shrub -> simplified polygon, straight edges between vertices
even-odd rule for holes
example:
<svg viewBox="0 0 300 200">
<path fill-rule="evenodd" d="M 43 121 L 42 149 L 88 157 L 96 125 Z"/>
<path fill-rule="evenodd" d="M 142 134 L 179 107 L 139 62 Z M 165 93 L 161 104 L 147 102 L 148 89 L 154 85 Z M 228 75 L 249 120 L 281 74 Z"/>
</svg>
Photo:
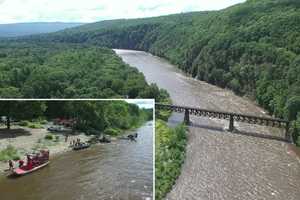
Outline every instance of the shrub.
<svg viewBox="0 0 300 200">
<path fill-rule="evenodd" d="M 56 136 L 55 137 L 55 142 L 59 142 L 60 137 L 58 135 Z"/>
<path fill-rule="evenodd" d="M 24 120 L 18 123 L 20 124 L 18 125 L 23 126 L 29 126 L 30 122 L 26 120 Z"/>
<path fill-rule="evenodd" d="M 51 134 L 47 134 L 45 137 L 46 140 L 53 140 L 54 138 L 55 137 Z"/>
<path fill-rule="evenodd" d="M 300 96 L 294 96 L 289 99 L 288 100 L 286 104 L 285 111 L 286 109 L 286 117 L 290 120 L 295 120 L 297 117 L 297 113 L 300 112 Z"/>
<path fill-rule="evenodd" d="M 7 148 L 1 151 L 0 152 L 0 161 L 16 160 L 19 160 L 20 158 L 20 157 L 16 148 L 10 145 L 8 145 Z"/>
<path fill-rule="evenodd" d="M 42 120 L 41 119 L 40 124 L 44 125 L 48 123 L 48 121 L 46 120 Z"/>
<path fill-rule="evenodd" d="M 44 127 L 40 124 L 38 123 L 37 123 L 31 123 L 27 126 L 30 128 L 35 129 L 40 129 Z"/>
<path fill-rule="evenodd" d="M 297 119 L 298 120 L 293 121 L 292 124 L 292 133 L 293 141 L 294 141 L 296 145 L 300 147 L 300 111 L 297 116 L 298 116 Z"/>
<path fill-rule="evenodd" d="M 116 136 L 120 134 L 120 130 L 111 128 L 109 128 L 105 130 L 104 133 L 105 134 L 107 135 Z"/>
<path fill-rule="evenodd" d="M 101 135 L 101 132 L 94 129 L 89 130 L 87 131 L 87 135 Z"/>
<path fill-rule="evenodd" d="M 240 90 L 241 90 L 241 86 L 239 81 L 236 79 L 234 79 L 230 81 L 229 84 L 229 88 L 233 90 L 235 93 L 239 94 Z"/>
</svg>

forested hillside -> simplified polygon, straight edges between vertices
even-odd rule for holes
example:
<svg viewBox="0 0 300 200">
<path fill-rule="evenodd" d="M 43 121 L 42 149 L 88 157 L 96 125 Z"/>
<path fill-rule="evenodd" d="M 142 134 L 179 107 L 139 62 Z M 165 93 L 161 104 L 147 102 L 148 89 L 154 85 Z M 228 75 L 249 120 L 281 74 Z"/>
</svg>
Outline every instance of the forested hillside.
<svg viewBox="0 0 300 200">
<path fill-rule="evenodd" d="M 58 42 L 86 43 L 115 48 L 123 48 L 145 50 L 162 57 L 166 58 L 186 72 L 197 78 L 222 87 L 231 89 L 240 95 L 246 95 L 255 100 L 272 114 L 279 117 L 295 120 L 300 109 L 300 0 L 249 0 L 247 2 L 220 11 L 191 13 L 144 19 L 106 21 L 88 25 L 45 36 L 26 38 L 29 40 L 42 41 L 46 40 Z"/>
<path fill-rule="evenodd" d="M 146 98 L 164 98 L 165 92 L 160 93 L 159 89 L 154 85 L 149 86 L 146 82 L 143 74 L 138 72 L 138 70 L 127 65 L 110 49 L 81 45 L 75 45 L 47 43 L 33 44 L 35 43 L 25 43 L 3 42 L 0 45 L 0 97 L 3 98 L 67 98 L 126 98 L 124 97 L 135 98 L 139 97 Z"/>
<path fill-rule="evenodd" d="M 5 24 L 0 24 L 0 37 L 13 37 L 29 35 L 36 34 L 45 33 L 49 33 L 58 31 L 63 30 L 67 28 L 70 28 L 82 25 L 84 23 L 70 23 L 50 22 L 41 22 L 37 23 L 25 23 Z"/>
</svg>

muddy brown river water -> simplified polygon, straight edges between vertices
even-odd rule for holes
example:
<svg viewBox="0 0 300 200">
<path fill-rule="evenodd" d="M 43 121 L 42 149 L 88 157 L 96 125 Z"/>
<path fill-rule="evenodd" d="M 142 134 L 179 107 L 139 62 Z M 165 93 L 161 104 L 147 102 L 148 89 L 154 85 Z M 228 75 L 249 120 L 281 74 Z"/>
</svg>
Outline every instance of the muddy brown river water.
<svg viewBox="0 0 300 200">
<path fill-rule="evenodd" d="M 283 130 L 276 129 L 239 123 L 234 124 L 241 134 L 235 134 L 229 133 L 225 130 L 228 125 L 227 121 L 204 118 L 192 117 L 193 126 L 189 128 L 187 151 L 187 157 L 180 176 L 172 191 L 168 194 L 167 199 L 175 200 L 300 200 L 300 164 L 299 159 L 291 149 L 289 145 L 281 141 L 268 139 L 263 139 L 260 134 L 266 135 L 283 136 Z M 238 97 L 231 92 L 185 76 L 173 66 L 164 60 L 144 52 L 127 50 L 116 50 L 117 54 L 127 63 L 143 72 L 148 82 L 153 83 L 157 83 L 159 87 L 166 89 L 170 94 L 174 104 L 199 107 L 203 108 L 263 116 L 267 116 L 265 112 L 251 102 L 242 98 Z M 180 119 L 177 114 L 174 119 Z"/>
<path fill-rule="evenodd" d="M 139 137 L 136 142 L 132 142 L 125 140 L 119 140 L 109 144 L 94 146 L 89 149 L 76 152 L 68 152 L 52 158 L 49 166 L 36 172 L 26 176 L 14 179 L 9 179 L 5 177 L 0 177 L 0 199 L 3 200 L 148 200 L 152 199 L 153 192 L 153 122 L 149 122 L 137 130 Z"/>
</svg>

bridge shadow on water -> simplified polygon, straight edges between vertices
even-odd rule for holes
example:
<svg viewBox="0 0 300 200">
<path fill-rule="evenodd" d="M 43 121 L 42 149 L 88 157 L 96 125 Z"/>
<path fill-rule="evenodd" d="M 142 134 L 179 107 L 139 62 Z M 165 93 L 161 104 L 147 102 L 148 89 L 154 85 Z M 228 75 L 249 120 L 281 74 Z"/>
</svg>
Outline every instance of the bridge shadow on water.
<svg viewBox="0 0 300 200">
<path fill-rule="evenodd" d="M 223 127 L 221 127 L 207 125 L 191 122 L 192 123 L 188 126 L 198 128 L 205 129 L 221 133 L 233 134 L 244 135 L 246 136 L 259 138 L 273 140 L 284 142 L 289 142 L 284 138 L 282 137 L 269 135 L 261 133 L 245 131 L 243 130 L 239 130 L 235 128 L 236 129 L 232 132 L 230 132 L 226 130 L 225 131 Z M 183 123 L 175 120 L 170 121 L 175 124 L 176 123 L 178 124 Z"/>
</svg>

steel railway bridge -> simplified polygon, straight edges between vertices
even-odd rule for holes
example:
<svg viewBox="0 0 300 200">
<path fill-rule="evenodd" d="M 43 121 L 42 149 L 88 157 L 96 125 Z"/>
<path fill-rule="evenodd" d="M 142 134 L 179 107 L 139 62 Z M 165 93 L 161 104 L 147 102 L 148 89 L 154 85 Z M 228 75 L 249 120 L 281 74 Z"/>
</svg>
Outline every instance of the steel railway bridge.
<svg viewBox="0 0 300 200">
<path fill-rule="evenodd" d="M 210 110 L 191 107 L 172 105 L 162 104 L 156 103 L 155 105 L 156 109 L 164 110 L 168 110 L 174 112 L 180 113 L 184 113 L 184 123 L 188 125 L 192 124 L 191 123 L 190 119 L 190 115 L 193 115 L 201 117 L 206 117 L 220 119 L 229 120 L 229 127 L 228 131 L 232 133 L 235 129 L 234 126 L 234 122 L 241 122 L 251 124 L 255 124 L 265 126 L 275 127 L 280 128 L 284 128 L 285 130 L 285 136 L 284 140 L 288 142 L 292 142 L 292 139 L 290 134 L 289 131 L 290 122 L 285 120 L 272 118 L 261 117 L 257 116 L 249 115 L 234 113 L 219 111 Z"/>
</svg>

